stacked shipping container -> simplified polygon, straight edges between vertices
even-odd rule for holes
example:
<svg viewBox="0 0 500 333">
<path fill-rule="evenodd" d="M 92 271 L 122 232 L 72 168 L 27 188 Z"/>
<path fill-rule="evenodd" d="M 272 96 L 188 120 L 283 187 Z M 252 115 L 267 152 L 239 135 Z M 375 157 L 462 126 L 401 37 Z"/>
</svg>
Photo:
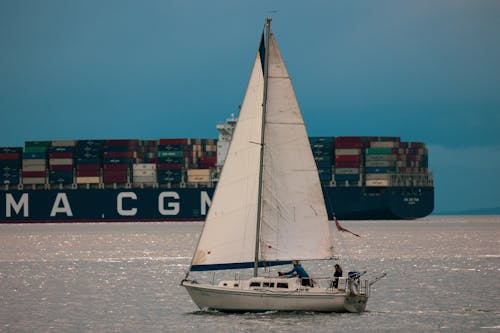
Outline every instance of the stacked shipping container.
<svg viewBox="0 0 500 333">
<path fill-rule="evenodd" d="M 79 140 L 76 145 L 75 157 L 76 173 L 76 184 L 99 184 L 101 177 L 101 167 L 102 163 L 101 158 L 101 152 L 103 141 L 97 140 Z"/>
<path fill-rule="evenodd" d="M 188 143 L 189 139 L 160 139 L 157 149 L 158 149 L 157 156 L 157 179 L 159 184 L 176 184 L 181 183 L 184 179 L 184 171 L 187 167 L 188 163 L 187 155 L 188 157 Z"/>
<path fill-rule="evenodd" d="M 310 137 L 309 139 L 311 148 L 318 170 L 319 178 L 322 183 L 330 183 L 332 180 L 332 161 L 333 147 L 334 137 Z"/>
<path fill-rule="evenodd" d="M 25 185 L 33 185 L 46 184 L 47 158 L 48 148 L 52 142 L 49 141 L 29 141 L 25 142 L 25 146 L 23 154 L 22 171 L 22 183 Z"/>
<path fill-rule="evenodd" d="M 0 148 L 0 182 L 5 185 L 87 185 L 94 184 L 100 187 L 129 186 L 139 187 L 174 186 L 212 186 L 214 173 L 217 163 L 217 141 L 213 139 L 183 139 L 137 140 L 91 140 L 69 141 L 31 141 L 26 143 L 24 148 Z M 310 137 L 310 143 L 321 181 L 324 185 L 377 187 L 423 185 L 431 183 L 432 179 L 428 171 L 428 154 L 425 144 L 417 142 L 401 142 L 399 137 Z"/>
<path fill-rule="evenodd" d="M 424 143 L 408 142 L 401 142 L 399 137 L 377 137 L 343 136 L 341 137 L 310 137 L 310 143 L 322 183 L 327 184 L 332 183 L 336 186 L 356 186 L 377 187 L 422 185 L 432 183 L 431 176 L 428 172 L 428 154 Z M 331 160 L 332 182 L 324 175 L 329 166 L 327 162 Z M 332 142 L 332 150 L 326 149 L 325 142 Z"/>
<path fill-rule="evenodd" d="M 22 163 L 22 157 L 23 147 L 5 147 L 0 149 L 0 184 L 11 185 L 18 185 L 20 182 L 20 175 Z"/>
<path fill-rule="evenodd" d="M 334 172 L 335 174 L 334 178 L 337 186 L 350 186 L 359 185 L 361 180 L 360 176 L 362 164 L 362 157 L 363 137 L 359 137 L 339 137 L 335 138 L 335 165 Z"/>
<path fill-rule="evenodd" d="M 106 140 L 103 149 L 103 184 L 123 184 L 130 183 L 130 168 L 132 164 L 136 162 L 139 142 L 138 140 Z"/>
<path fill-rule="evenodd" d="M 135 186 L 152 186 L 157 183 L 157 164 L 156 166 L 157 158 L 157 140 L 146 140 L 144 141 L 140 141 L 139 143 L 137 155 L 133 164 L 132 165 L 132 181 Z"/>
<path fill-rule="evenodd" d="M 67 140 L 69 141 L 52 141 L 51 145 L 48 149 L 49 165 L 49 183 L 52 185 L 60 184 L 65 185 L 74 183 L 74 154 L 76 141 Z"/>
<path fill-rule="evenodd" d="M 212 139 L 191 139 L 192 152 L 190 154 L 189 168 L 187 172 L 187 179 L 188 183 L 203 184 L 209 185 L 212 180 L 212 175 L 217 163 L 217 149 L 216 140 Z"/>
<path fill-rule="evenodd" d="M 400 145 L 400 139 L 397 137 L 377 137 L 375 138 L 368 138 L 367 142 L 367 146 L 365 150 L 365 176 L 366 180 L 365 183 L 367 187 L 388 187 L 391 183 L 391 176 L 396 173 L 395 163 L 396 161 L 396 156 L 392 154 L 393 149 Z"/>
</svg>

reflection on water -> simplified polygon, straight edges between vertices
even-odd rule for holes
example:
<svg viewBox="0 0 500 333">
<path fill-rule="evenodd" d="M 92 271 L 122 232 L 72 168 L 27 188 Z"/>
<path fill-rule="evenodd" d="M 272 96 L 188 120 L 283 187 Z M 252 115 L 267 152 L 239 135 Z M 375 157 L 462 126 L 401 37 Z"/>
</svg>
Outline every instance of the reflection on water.
<svg viewBox="0 0 500 333">
<path fill-rule="evenodd" d="M 431 217 L 416 221 L 344 221 L 342 225 L 362 235 L 358 238 L 336 232 L 332 224 L 336 254 L 345 270 L 364 270 L 388 273 L 388 277 L 375 285 L 365 314 L 270 313 L 236 315 L 199 311 L 179 283 L 187 268 L 203 223 L 53 224 L 0 225 L 0 331 L 43 331 L 156 332 L 164 331 L 187 332 L 248 332 L 270 330 L 274 332 L 307 331 L 324 332 L 354 330 L 361 332 L 405 331 L 410 332 L 499 330 L 500 321 L 500 217 Z M 333 271 L 333 262 L 303 262 L 312 275 L 324 274 L 324 270 Z"/>
</svg>

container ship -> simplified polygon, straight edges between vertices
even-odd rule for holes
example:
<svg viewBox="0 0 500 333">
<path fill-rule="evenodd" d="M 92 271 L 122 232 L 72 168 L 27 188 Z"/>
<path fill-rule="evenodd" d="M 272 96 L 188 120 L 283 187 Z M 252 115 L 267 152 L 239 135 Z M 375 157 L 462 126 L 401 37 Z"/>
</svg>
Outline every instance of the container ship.
<svg viewBox="0 0 500 333">
<path fill-rule="evenodd" d="M 26 141 L 24 147 L 0 147 L 0 223 L 98 222 L 183 221 L 203 221 L 209 209 L 219 173 L 222 168 L 237 119 L 233 116 L 217 126 L 218 139 L 175 138 L 152 140 L 123 139 L 117 140 L 78 140 Z M 329 218 L 354 220 L 401 219 L 414 219 L 429 215 L 434 209 L 434 190 L 432 174 L 428 169 L 428 150 L 423 142 L 404 142 L 398 137 L 347 136 L 309 137 L 313 154 L 317 165 Z"/>
</svg>

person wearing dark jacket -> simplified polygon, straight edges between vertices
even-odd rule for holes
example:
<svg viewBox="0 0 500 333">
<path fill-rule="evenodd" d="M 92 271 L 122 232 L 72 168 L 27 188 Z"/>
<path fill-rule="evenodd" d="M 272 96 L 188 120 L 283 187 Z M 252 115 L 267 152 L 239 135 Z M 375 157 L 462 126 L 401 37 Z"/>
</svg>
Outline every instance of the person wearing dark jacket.
<svg viewBox="0 0 500 333">
<path fill-rule="evenodd" d="M 334 288 L 338 288 L 339 277 L 342 277 L 343 273 L 342 269 L 339 264 L 337 264 L 333 267 L 335 267 L 334 278 L 335 278 L 333 282 L 333 286 Z"/>
</svg>

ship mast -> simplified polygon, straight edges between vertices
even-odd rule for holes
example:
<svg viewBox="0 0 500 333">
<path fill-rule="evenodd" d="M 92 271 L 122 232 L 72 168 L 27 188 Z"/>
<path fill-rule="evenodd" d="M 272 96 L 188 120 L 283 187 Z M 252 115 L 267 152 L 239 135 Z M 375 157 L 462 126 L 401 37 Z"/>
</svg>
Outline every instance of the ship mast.
<svg viewBox="0 0 500 333">
<path fill-rule="evenodd" d="M 262 182 L 263 176 L 264 154 L 264 149 L 265 145 L 264 141 L 265 135 L 266 111 L 267 105 L 268 74 L 269 56 L 269 46 L 271 18 L 266 18 L 265 25 L 265 40 L 264 75 L 264 79 L 262 111 L 261 140 L 260 160 L 259 173 L 258 196 L 257 216 L 255 246 L 254 273 L 254 277 L 257 277 L 258 273 L 259 260 L 260 238 L 260 230 L 262 218 L 262 194 L 263 186 Z"/>
</svg>

